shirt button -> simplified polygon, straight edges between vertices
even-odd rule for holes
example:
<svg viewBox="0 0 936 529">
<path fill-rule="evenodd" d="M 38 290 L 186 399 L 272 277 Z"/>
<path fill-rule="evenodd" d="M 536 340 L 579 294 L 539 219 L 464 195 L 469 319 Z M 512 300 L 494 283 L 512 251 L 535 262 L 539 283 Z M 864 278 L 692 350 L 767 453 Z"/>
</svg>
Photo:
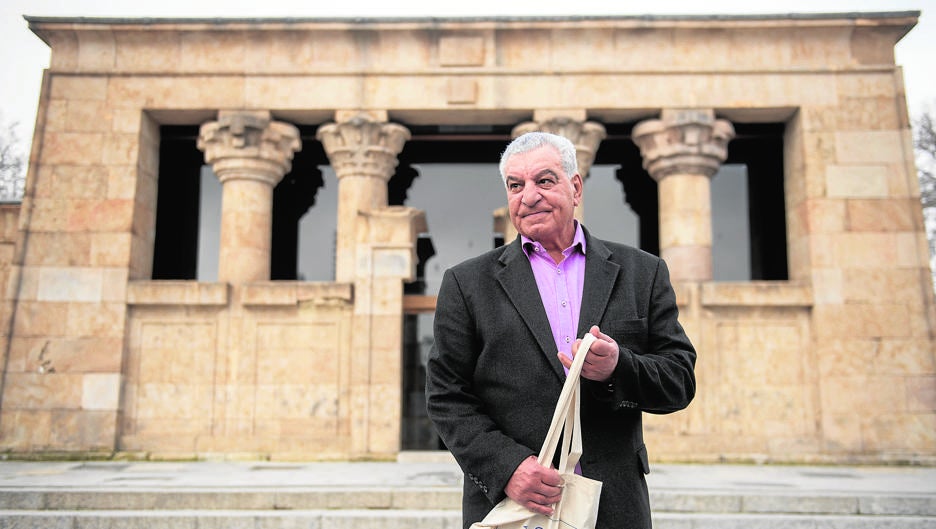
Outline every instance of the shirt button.
<svg viewBox="0 0 936 529">
<path fill-rule="evenodd" d="M 570 343 L 570 339 L 567 335 L 567 337 L 565 337 L 565 341 L 566 343 Z"/>
<path fill-rule="evenodd" d="M 567 303 L 564 299 L 561 303 L 562 308 L 567 306 Z"/>
</svg>

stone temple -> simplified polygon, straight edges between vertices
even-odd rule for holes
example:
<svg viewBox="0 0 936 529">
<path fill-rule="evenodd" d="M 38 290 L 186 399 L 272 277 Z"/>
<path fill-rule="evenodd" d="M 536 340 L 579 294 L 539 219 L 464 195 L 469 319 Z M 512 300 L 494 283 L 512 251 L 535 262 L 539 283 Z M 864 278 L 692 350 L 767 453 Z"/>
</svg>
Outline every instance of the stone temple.
<svg viewBox="0 0 936 529">
<path fill-rule="evenodd" d="M 127 19 L 26 17 L 32 31 L 52 49 L 50 66 L 44 75 L 24 199 L 0 210 L 3 374 L 0 389 L 0 451 L 16 456 L 124 454 L 152 458 L 393 459 L 404 451 L 443 451 L 424 414 L 423 369 L 438 284 L 445 267 L 516 237 L 504 214 L 505 194 L 495 166 L 510 137 L 532 129 L 562 133 L 578 145 L 586 196 L 578 215 L 597 236 L 628 243 L 664 257 L 672 271 L 683 323 L 699 351 L 697 400 L 671 417 L 646 417 L 647 442 L 656 461 L 936 462 L 936 381 L 933 290 L 901 70 L 895 63 L 893 46 L 917 24 L 919 11 L 806 15 L 349 19 Z"/>
</svg>

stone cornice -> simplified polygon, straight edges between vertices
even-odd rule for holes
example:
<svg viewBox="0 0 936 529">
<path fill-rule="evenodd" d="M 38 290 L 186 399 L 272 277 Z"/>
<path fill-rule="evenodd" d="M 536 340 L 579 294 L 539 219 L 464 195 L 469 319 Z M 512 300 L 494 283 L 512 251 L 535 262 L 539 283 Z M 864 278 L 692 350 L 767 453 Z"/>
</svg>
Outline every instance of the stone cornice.
<svg viewBox="0 0 936 529">
<path fill-rule="evenodd" d="M 482 78 L 501 76 L 529 76 L 545 68 L 566 75 L 704 74 L 829 73 L 896 69 L 893 46 L 917 24 L 919 12 L 900 12 L 809 15 L 520 17 L 458 18 L 254 18 L 250 19 L 27 17 L 30 29 L 52 48 L 49 73 L 135 76 L 248 75 L 254 78 L 273 75 L 293 78 L 380 75 L 391 79 L 406 76 L 449 76 L 448 95 L 478 104 L 486 93 Z M 766 58 L 759 47 L 742 46 L 755 31 L 759 44 L 777 43 Z M 529 40 L 552 51 L 527 58 Z M 604 41 L 606 53 L 589 52 L 590 41 Z M 270 50 L 289 48 L 306 52 L 271 56 Z M 672 38 L 672 32 L 686 32 L 686 42 Z M 635 47 L 653 49 L 653 54 L 635 51 Z M 553 60 L 549 57 L 575 57 L 569 61 Z M 361 101 L 343 105 L 363 108 Z M 380 40 L 366 36 L 371 33 L 381 33 Z"/>
<path fill-rule="evenodd" d="M 921 14 L 919 10 L 896 11 L 803 13 L 745 14 L 679 15 L 618 15 L 532 16 L 433 17 L 235 17 L 231 18 L 215 17 L 210 18 L 196 17 L 85 17 L 23 16 L 30 26 L 62 26 L 113 27 L 117 26 L 178 27 L 183 26 L 225 28 L 238 29 L 243 26 L 299 26 L 303 25 L 362 26 L 420 26 L 437 28 L 444 24 L 469 25 L 527 25 L 567 23 L 596 23 L 620 25 L 632 24 L 644 26 L 648 24 L 661 26 L 694 23 L 709 25 L 716 22 L 736 25 L 765 22 L 772 26 L 784 21 L 794 24 L 809 23 L 827 25 L 832 22 L 843 24 L 865 21 L 904 23 L 911 21 L 914 25 Z"/>
</svg>

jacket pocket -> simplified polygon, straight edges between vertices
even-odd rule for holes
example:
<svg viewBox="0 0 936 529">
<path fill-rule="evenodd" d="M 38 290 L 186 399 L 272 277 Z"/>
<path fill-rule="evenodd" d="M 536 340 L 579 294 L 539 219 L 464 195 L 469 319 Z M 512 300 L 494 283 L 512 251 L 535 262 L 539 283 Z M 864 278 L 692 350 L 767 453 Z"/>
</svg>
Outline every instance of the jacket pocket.
<svg viewBox="0 0 936 529">
<path fill-rule="evenodd" d="M 623 334 L 645 334 L 648 330 L 648 322 L 647 318 L 640 318 L 638 319 L 629 319 L 625 320 L 621 319 L 613 320 L 608 321 L 607 325 L 611 331 Z"/>
<path fill-rule="evenodd" d="M 641 468 L 644 474 L 650 474 L 650 468 L 647 449 L 645 444 L 642 444 L 638 450 L 637 455 L 640 462 Z"/>
<path fill-rule="evenodd" d="M 648 322 L 646 318 L 641 319 L 621 320 L 614 320 L 608 321 L 601 331 L 614 339 L 618 344 L 639 354 L 646 352 L 648 340 Z"/>
</svg>

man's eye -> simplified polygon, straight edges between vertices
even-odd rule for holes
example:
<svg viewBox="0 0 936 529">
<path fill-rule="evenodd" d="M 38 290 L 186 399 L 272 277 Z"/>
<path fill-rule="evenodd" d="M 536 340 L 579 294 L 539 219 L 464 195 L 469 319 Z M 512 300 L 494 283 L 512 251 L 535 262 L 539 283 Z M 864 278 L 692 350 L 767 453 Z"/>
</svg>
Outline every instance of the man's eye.
<svg viewBox="0 0 936 529">
<path fill-rule="evenodd" d="M 548 178 L 544 178 L 539 181 L 539 185 L 542 186 L 547 187 L 551 186 L 556 182 L 552 179 Z"/>
</svg>

